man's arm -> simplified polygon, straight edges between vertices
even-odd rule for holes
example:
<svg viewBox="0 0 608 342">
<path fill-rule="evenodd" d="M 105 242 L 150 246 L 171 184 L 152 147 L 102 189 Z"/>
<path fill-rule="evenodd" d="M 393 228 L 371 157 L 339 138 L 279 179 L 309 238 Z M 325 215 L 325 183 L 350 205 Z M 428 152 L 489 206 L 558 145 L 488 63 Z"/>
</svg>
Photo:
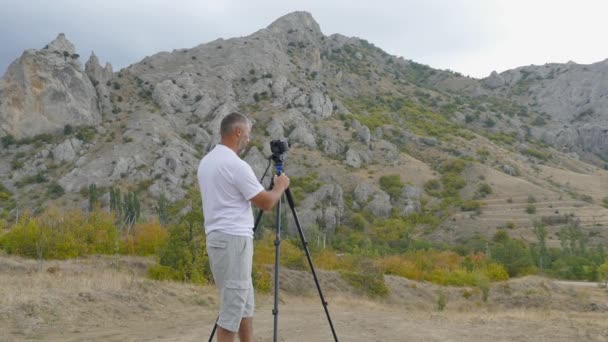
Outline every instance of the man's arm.
<svg viewBox="0 0 608 342">
<path fill-rule="evenodd" d="M 284 173 L 279 176 L 274 176 L 274 182 L 273 189 L 266 191 L 262 191 L 253 197 L 251 198 L 251 202 L 257 207 L 264 211 L 268 211 L 272 209 L 278 202 L 281 197 L 283 193 L 289 186 L 289 179 Z"/>
</svg>

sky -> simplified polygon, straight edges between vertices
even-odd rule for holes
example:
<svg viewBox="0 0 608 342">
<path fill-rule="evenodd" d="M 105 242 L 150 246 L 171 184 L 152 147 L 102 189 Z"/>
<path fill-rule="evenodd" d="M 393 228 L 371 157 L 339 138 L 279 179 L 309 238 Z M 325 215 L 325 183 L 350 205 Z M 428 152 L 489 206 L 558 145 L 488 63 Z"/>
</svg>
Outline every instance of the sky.
<svg viewBox="0 0 608 342">
<path fill-rule="evenodd" d="M 217 39 L 245 36 L 265 27 L 281 16 L 294 11 L 309 11 L 327 36 L 336 33 L 347 36 L 363 38 L 392 55 L 400 56 L 439 69 L 447 69 L 477 78 L 487 77 L 492 71 L 500 72 L 522 66 L 534 64 L 577 62 L 584 65 L 608 59 L 608 46 L 605 35 L 608 30 L 608 1 L 596 0 L 380 0 L 367 1 L 347 0 L 139 0 L 0 0 L 0 75 L 4 74 L 9 64 L 20 56 L 24 50 L 44 47 L 62 31 L 75 46 L 83 64 L 93 50 L 103 64 L 110 62 L 116 71 L 157 52 L 191 47 Z"/>
</svg>

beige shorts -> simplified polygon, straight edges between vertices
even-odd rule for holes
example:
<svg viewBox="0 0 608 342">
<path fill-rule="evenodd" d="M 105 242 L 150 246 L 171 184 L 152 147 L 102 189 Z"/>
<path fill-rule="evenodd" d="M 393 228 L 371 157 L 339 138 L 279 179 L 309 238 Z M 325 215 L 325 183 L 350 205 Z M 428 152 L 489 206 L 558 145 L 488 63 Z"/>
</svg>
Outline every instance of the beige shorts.
<svg viewBox="0 0 608 342">
<path fill-rule="evenodd" d="M 206 237 L 206 246 L 213 277 L 220 294 L 220 311 L 217 324 L 228 331 L 238 332 L 241 319 L 247 317 L 253 317 L 254 309 L 254 293 L 251 276 L 252 272 L 253 242 L 252 238 L 227 234 L 215 231 L 211 231 Z"/>
</svg>

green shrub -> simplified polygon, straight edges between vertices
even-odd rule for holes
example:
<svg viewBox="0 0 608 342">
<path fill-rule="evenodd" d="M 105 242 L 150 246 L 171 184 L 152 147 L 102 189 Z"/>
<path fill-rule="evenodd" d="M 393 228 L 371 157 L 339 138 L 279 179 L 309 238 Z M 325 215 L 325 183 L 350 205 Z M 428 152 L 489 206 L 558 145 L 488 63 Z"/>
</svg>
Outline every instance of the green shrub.
<svg viewBox="0 0 608 342">
<path fill-rule="evenodd" d="M 603 207 L 608 208 L 608 197 L 604 197 L 602 201 L 602 203 Z"/>
<path fill-rule="evenodd" d="M 159 266 L 167 267 L 172 270 L 173 280 L 186 281 L 201 284 L 207 284 L 207 279 L 211 279 L 211 274 L 206 253 L 206 248 L 204 230 L 200 224 L 191 225 L 183 222 L 169 228 L 166 243 L 158 250 L 159 260 Z"/>
<path fill-rule="evenodd" d="M 436 196 L 440 194 L 441 186 L 441 184 L 439 180 L 435 179 L 432 179 L 424 183 L 424 188 L 426 192 L 433 196 Z"/>
<path fill-rule="evenodd" d="M 483 198 L 490 194 L 492 194 L 493 191 L 490 185 L 486 183 L 483 183 L 479 185 L 476 193 L 479 196 L 477 197 Z"/>
<path fill-rule="evenodd" d="M 451 173 L 444 175 L 441 179 L 443 187 L 444 196 L 458 196 L 458 192 L 466 185 L 466 181 L 462 177 L 457 174 Z"/>
<path fill-rule="evenodd" d="M 1 138 L 2 145 L 6 148 L 11 145 L 15 144 L 16 142 L 15 138 L 11 135 L 7 135 Z"/>
<path fill-rule="evenodd" d="M 12 194 L 1 182 L 0 184 L 0 204 L 2 204 L 4 202 L 8 201 L 12 198 Z"/>
<path fill-rule="evenodd" d="M 544 161 L 548 161 L 551 157 L 551 154 L 547 152 L 547 153 L 537 150 L 530 148 L 528 148 L 521 151 L 523 154 L 531 156 Z"/>
<path fill-rule="evenodd" d="M 364 216 L 360 213 L 353 213 L 350 217 L 351 228 L 357 231 L 364 231 L 367 226 L 367 221 Z"/>
<path fill-rule="evenodd" d="M 438 293 L 437 302 L 437 310 L 442 311 L 447 307 L 447 295 L 444 291 L 440 290 Z"/>
<path fill-rule="evenodd" d="M 341 271 L 340 273 L 341 277 L 351 285 L 357 289 L 361 290 L 365 293 L 371 297 L 378 297 L 382 298 L 388 296 L 389 291 L 384 280 L 384 275 L 380 273 L 372 272 L 359 273 L 346 271 Z"/>
<path fill-rule="evenodd" d="M 252 272 L 252 280 L 254 289 L 262 293 L 271 293 L 273 284 L 272 281 L 272 277 L 270 273 L 264 266 L 260 265 L 254 265 Z"/>
<path fill-rule="evenodd" d="M 478 201 L 472 200 L 467 200 L 469 201 L 464 201 L 461 205 L 461 210 L 464 211 L 480 211 L 481 205 L 482 204 Z"/>
<path fill-rule="evenodd" d="M 29 184 L 38 183 L 43 183 L 48 181 L 48 180 L 43 172 L 40 172 L 35 175 L 31 176 L 27 176 L 22 179 L 21 180 L 16 182 L 16 186 L 18 187 L 22 187 Z"/>
<path fill-rule="evenodd" d="M 531 257 L 530 250 L 523 241 L 511 239 L 505 231 L 498 231 L 493 238 L 494 243 L 491 248 L 492 259 L 504 266 L 510 277 L 528 274 L 534 267 L 534 262 Z"/>
<path fill-rule="evenodd" d="M 50 197 L 54 199 L 61 197 L 65 192 L 64 188 L 56 182 L 52 182 L 48 187 L 48 188 L 47 192 Z"/>
<path fill-rule="evenodd" d="M 69 135 L 73 133 L 73 127 L 69 124 L 68 124 L 64 126 L 64 135 Z"/>
<path fill-rule="evenodd" d="M 404 185 L 401 180 L 399 175 L 395 174 L 396 175 L 389 175 L 380 177 L 379 184 L 380 182 L 380 188 L 391 196 L 392 199 L 397 199 L 401 194 L 402 189 Z"/>
<path fill-rule="evenodd" d="M 316 172 L 312 172 L 304 177 L 292 177 L 290 180 L 290 188 L 299 188 L 306 193 L 311 193 L 319 189 L 323 185 L 317 178 Z"/>
<path fill-rule="evenodd" d="M 180 273 L 174 270 L 170 266 L 157 265 L 150 267 L 148 271 L 148 275 L 151 279 L 164 281 L 168 280 L 177 281 L 183 281 L 180 276 Z"/>
<path fill-rule="evenodd" d="M 532 204 L 530 204 L 526 206 L 526 213 L 531 214 L 537 213 L 536 212 L 536 206 Z"/>
<path fill-rule="evenodd" d="M 467 162 L 466 160 L 460 159 L 454 159 L 445 163 L 441 166 L 439 170 L 441 174 L 446 174 L 450 173 L 459 174 L 466 168 Z"/>
<path fill-rule="evenodd" d="M 94 138 L 96 133 L 95 129 L 91 127 L 82 127 L 77 130 L 75 137 L 81 140 L 86 143 L 90 143 Z"/>
<path fill-rule="evenodd" d="M 479 282 L 478 286 L 482 292 L 482 298 L 483 302 L 487 302 L 489 296 L 490 286 L 489 281 L 485 280 Z"/>
</svg>

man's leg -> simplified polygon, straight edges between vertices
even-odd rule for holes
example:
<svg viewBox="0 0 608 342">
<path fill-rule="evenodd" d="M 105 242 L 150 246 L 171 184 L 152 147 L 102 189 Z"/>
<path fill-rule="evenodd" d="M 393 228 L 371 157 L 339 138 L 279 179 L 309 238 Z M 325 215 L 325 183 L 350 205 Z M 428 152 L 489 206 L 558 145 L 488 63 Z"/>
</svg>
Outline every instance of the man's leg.
<svg viewBox="0 0 608 342">
<path fill-rule="evenodd" d="M 253 317 L 248 317 L 246 318 L 242 318 L 240 324 L 238 334 L 240 342 L 253 342 Z M 237 335 L 237 333 L 229 331 L 219 326 L 217 328 L 217 342 L 234 342 Z"/>
<path fill-rule="evenodd" d="M 253 317 L 246 317 L 241 319 L 241 321 L 238 334 L 240 341 L 241 342 L 253 342 Z"/>
<path fill-rule="evenodd" d="M 217 326 L 217 341 L 220 342 L 234 342 L 237 335 L 237 333 L 230 331 L 225 329 L 220 326 Z"/>
</svg>

